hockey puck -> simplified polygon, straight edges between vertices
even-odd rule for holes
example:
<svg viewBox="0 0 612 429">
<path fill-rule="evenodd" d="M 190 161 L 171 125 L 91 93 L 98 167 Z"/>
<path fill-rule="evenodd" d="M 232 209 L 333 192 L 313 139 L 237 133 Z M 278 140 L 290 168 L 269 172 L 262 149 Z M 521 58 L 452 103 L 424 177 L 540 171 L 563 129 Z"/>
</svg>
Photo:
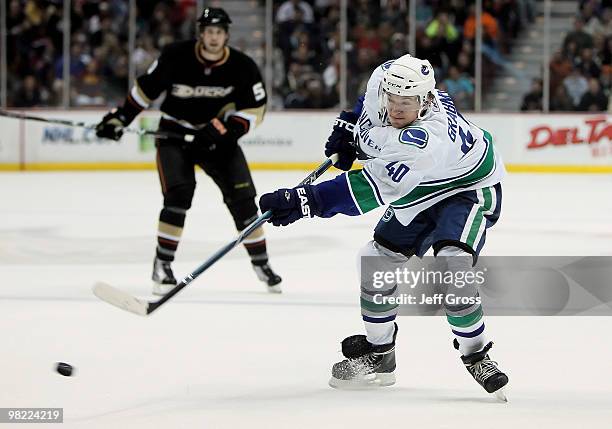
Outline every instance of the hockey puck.
<svg viewBox="0 0 612 429">
<path fill-rule="evenodd" d="M 73 368 L 70 364 L 62 362 L 58 362 L 56 366 L 56 371 L 60 374 L 64 376 L 72 376 L 73 374 L 74 369 Z"/>
</svg>

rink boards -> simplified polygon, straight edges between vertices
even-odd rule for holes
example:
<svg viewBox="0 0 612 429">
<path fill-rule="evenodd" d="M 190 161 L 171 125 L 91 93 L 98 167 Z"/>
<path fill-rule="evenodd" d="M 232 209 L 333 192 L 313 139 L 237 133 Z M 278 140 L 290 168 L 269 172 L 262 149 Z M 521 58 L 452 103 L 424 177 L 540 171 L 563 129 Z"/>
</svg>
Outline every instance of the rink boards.
<svg viewBox="0 0 612 429">
<path fill-rule="evenodd" d="M 492 133 L 496 146 L 500 149 L 509 170 L 527 172 L 612 172 L 612 119 L 609 113 L 589 114 L 470 114 L 468 119 Z M 0 170 L 69 170 L 144 169 L 154 168 L 155 149 L 153 138 L 127 134 L 118 142 L 96 138 L 92 130 L 0 117 Z M 253 169 L 310 169 L 321 161 L 323 147 L 336 112 L 300 111 L 296 112 L 270 112 L 260 126 L 240 140 Z M 104 113 L 97 110 L 62 111 L 52 110 L 29 110 L 20 112 L 50 118 L 65 119 L 95 124 Z M 145 112 L 131 126 L 155 130 L 159 116 L 159 112 Z"/>
</svg>

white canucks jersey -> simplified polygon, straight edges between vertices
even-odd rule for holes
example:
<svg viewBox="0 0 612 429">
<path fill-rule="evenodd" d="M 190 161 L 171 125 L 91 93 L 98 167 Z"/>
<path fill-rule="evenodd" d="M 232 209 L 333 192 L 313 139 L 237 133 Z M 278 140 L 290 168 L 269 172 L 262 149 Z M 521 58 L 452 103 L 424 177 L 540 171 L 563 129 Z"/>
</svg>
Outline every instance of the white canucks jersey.
<svg viewBox="0 0 612 429">
<path fill-rule="evenodd" d="M 361 214 L 380 206 L 391 205 L 400 223 L 407 225 L 420 212 L 450 196 L 466 190 L 473 190 L 495 185 L 503 178 L 505 171 L 500 155 L 494 148 L 492 136 L 486 131 L 471 123 L 457 111 L 451 98 L 443 91 L 435 90 L 433 103 L 424 117 L 401 129 L 390 126 L 387 121 L 387 112 L 380 108 L 379 93 L 384 70 L 393 62 L 387 62 L 376 69 L 369 80 L 361 114 L 355 129 L 355 137 L 360 157 L 363 161 L 364 169 L 346 172 L 346 177 L 352 198 Z"/>
</svg>

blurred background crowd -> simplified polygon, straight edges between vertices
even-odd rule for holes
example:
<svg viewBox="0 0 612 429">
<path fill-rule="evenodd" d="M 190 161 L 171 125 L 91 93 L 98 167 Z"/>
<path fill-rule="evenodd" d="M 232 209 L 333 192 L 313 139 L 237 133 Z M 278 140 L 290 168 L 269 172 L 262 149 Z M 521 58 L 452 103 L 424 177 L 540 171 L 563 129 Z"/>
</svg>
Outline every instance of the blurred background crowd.
<svg viewBox="0 0 612 429">
<path fill-rule="evenodd" d="M 273 71 L 270 105 L 271 109 L 315 109 L 338 108 L 340 101 L 340 0 L 278 0 L 273 3 L 274 28 Z M 130 56 L 128 49 L 128 2 L 124 0 L 71 0 L 70 73 L 70 106 L 108 106 L 116 104 L 125 96 L 128 87 Z M 60 106 L 63 87 L 63 45 L 62 32 L 63 0 L 7 0 L 8 105 L 15 107 Z M 576 11 L 572 29 L 571 23 L 559 50 L 552 53 L 550 64 L 550 109 L 557 111 L 602 111 L 607 109 L 610 96 L 612 33 L 612 8 L 606 0 L 576 1 Z M 415 56 L 428 59 L 435 68 L 438 87 L 448 92 L 462 109 L 474 109 L 475 74 L 474 59 L 476 22 L 473 2 L 461 0 L 439 1 L 416 0 Z M 363 92 L 370 73 L 378 64 L 409 52 L 408 0 L 351 0 L 347 13 L 348 22 L 347 49 L 347 102 L 352 103 Z M 483 0 L 482 92 L 486 94 L 502 71 L 512 67 L 509 58 L 520 35 L 536 25 L 537 0 Z M 197 0 L 137 0 L 136 43 L 131 59 L 136 75 L 143 73 L 167 43 L 196 37 Z M 261 30 L 248 38 L 235 31 L 241 20 L 233 17 L 230 44 L 246 51 L 264 68 L 265 39 Z M 517 73 L 518 79 L 532 80 L 532 89 L 515 105 L 514 111 L 542 111 L 542 74 L 530 75 Z M 264 9 L 265 0 L 243 0 L 254 8 Z M 221 7 L 230 2 L 211 2 Z"/>
<path fill-rule="evenodd" d="M 284 107 L 328 107 L 337 103 L 335 86 L 338 82 L 338 2 L 331 0 L 316 0 L 311 3 L 304 0 L 286 0 L 277 10 L 278 39 L 283 57 L 287 78 L 280 91 L 286 94 Z M 435 68 L 438 87 L 448 92 L 460 108 L 472 110 L 474 97 L 474 53 L 475 19 L 474 5 L 462 0 L 445 1 L 419 1 L 416 8 L 416 57 L 428 59 Z M 363 94 L 370 73 L 378 65 L 389 59 L 396 58 L 408 52 L 409 35 L 408 0 L 388 0 L 382 1 L 356 0 L 347 11 L 349 24 L 348 69 L 348 94 Z M 486 51 L 483 67 L 483 84 L 485 88 L 495 74 L 496 63 L 511 49 L 512 40 L 534 16 L 530 0 L 484 0 L 483 5 L 483 41 Z M 322 88 L 324 96 L 309 97 L 308 87 Z"/>
</svg>

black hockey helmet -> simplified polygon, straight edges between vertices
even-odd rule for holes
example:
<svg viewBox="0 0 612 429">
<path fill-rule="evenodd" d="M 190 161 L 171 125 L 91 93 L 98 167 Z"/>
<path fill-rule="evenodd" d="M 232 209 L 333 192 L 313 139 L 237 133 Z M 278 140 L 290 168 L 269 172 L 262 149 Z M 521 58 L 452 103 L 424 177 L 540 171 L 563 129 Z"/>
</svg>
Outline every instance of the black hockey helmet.
<svg viewBox="0 0 612 429">
<path fill-rule="evenodd" d="M 219 26 L 225 29 L 228 32 L 229 26 L 232 22 L 229 16 L 224 9 L 220 8 L 211 7 L 207 7 L 197 21 L 200 27 L 200 30 L 207 26 Z"/>
</svg>

